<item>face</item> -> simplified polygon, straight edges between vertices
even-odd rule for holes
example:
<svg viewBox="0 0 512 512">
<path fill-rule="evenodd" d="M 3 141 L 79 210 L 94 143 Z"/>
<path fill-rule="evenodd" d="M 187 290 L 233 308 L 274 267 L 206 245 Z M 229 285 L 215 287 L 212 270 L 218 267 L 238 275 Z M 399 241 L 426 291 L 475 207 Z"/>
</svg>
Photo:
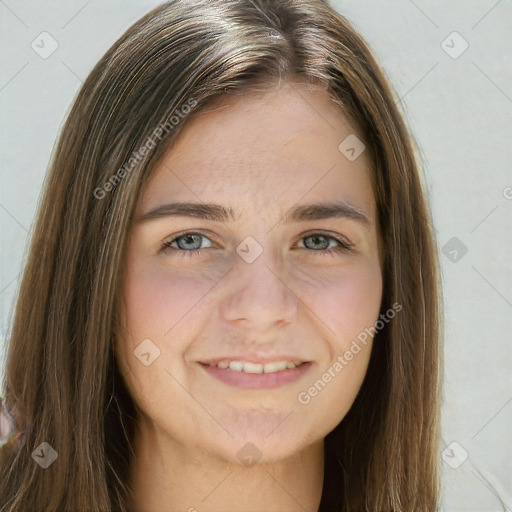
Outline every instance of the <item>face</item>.
<svg viewBox="0 0 512 512">
<path fill-rule="evenodd" d="M 321 440 L 342 420 L 354 401 L 367 369 L 373 339 L 356 338 L 378 320 L 382 293 L 382 277 L 375 201 L 372 188 L 371 163 L 366 151 L 354 160 L 354 151 L 342 152 L 338 146 L 350 135 L 363 138 L 321 90 L 297 84 L 281 86 L 265 94 L 223 98 L 190 121 L 171 150 L 162 159 L 141 195 L 131 231 L 123 287 L 123 316 L 126 332 L 117 340 L 116 353 L 125 382 L 142 413 L 141 424 L 174 449 L 203 452 L 237 463 L 247 451 L 264 461 L 289 458 Z M 337 206 L 333 210 L 312 205 Z M 197 208 L 198 203 L 217 206 Z"/>
</svg>

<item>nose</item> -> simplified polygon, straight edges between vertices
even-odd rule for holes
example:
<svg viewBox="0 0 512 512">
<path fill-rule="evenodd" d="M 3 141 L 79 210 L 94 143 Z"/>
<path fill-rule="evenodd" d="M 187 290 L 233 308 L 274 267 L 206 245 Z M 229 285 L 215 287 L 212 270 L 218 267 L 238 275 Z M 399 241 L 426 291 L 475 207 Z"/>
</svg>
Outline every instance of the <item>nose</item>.
<svg viewBox="0 0 512 512">
<path fill-rule="evenodd" d="M 229 288 L 230 292 L 221 306 L 221 310 L 224 320 L 237 323 L 252 330 L 263 331 L 280 324 L 285 325 L 291 323 L 297 315 L 298 303 L 298 298 L 278 267 L 270 256 L 270 251 L 265 250 L 253 263 L 247 263 L 240 259 L 231 273 Z"/>
</svg>

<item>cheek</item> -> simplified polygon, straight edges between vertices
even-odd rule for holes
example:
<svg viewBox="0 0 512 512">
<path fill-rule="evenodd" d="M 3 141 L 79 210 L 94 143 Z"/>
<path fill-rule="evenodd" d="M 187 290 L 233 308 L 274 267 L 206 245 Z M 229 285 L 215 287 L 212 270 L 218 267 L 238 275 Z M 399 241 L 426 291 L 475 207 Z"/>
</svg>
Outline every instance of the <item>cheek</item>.
<svg viewBox="0 0 512 512">
<path fill-rule="evenodd" d="M 303 280 L 303 296 L 306 303 L 317 315 L 319 328 L 325 335 L 325 357 L 321 359 L 317 373 L 310 383 L 312 387 L 304 390 L 304 400 L 300 403 L 307 403 L 314 398 L 314 407 L 328 415 L 333 426 L 339 422 L 351 405 L 365 376 L 371 351 L 372 339 L 364 330 L 375 325 L 379 317 L 382 294 L 382 276 L 378 257 L 359 258 L 341 270 L 334 272 L 318 274 L 312 279 Z"/>
<path fill-rule="evenodd" d="M 179 272 L 174 272 L 152 265 L 139 265 L 129 269 L 126 282 L 124 296 L 126 311 L 125 315 L 129 333 L 136 338 L 153 336 L 157 339 L 163 339 L 182 322 L 186 323 L 188 315 L 207 293 L 211 286 L 210 280 Z"/>
<path fill-rule="evenodd" d="M 334 428 L 350 409 L 366 374 L 373 340 L 363 331 L 368 328 L 374 326 L 379 316 L 382 293 L 382 277 L 380 267 L 377 260 L 370 262 L 361 262 L 342 274 L 318 281 L 317 286 L 312 293 L 311 301 L 321 319 L 330 329 L 328 347 L 329 357 L 323 360 L 314 379 L 310 383 L 310 387 L 304 390 L 298 398 L 301 403 L 314 410 L 323 423 L 323 429 L 327 424 L 330 429 Z M 364 342 L 357 338 L 362 332 L 364 336 Z"/>
<path fill-rule="evenodd" d="M 143 409 L 163 400 L 169 400 L 169 393 L 174 401 L 179 401 L 179 390 L 173 395 L 176 391 L 170 384 L 172 380 L 167 372 L 171 372 L 180 382 L 185 382 L 185 371 L 183 363 L 183 356 L 194 334 L 191 330 L 191 322 L 212 285 L 211 280 L 182 271 L 172 271 L 164 266 L 141 258 L 128 264 L 123 293 L 123 316 L 125 328 L 117 343 L 117 355 L 120 366 L 131 394 Z M 146 367 L 133 353 L 145 339 L 150 339 L 157 349 L 150 344 L 148 350 L 152 356 L 159 350 L 158 356 Z"/>
<path fill-rule="evenodd" d="M 379 263 L 366 264 L 353 265 L 345 271 L 322 276 L 308 282 L 304 295 L 305 302 L 316 313 L 318 317 L 329 329 L 325 334 L 331 338 L 336 336 L 331 348 L 339 353 L 345 350 L 346 345 L 362 331 L 369 326 L 373 326 L 379 315 L 382 293 L 382 278 Z"/>
<path fill-rule="evenodd" d="M 348 276 L 339 298 L 339 306 L 342 316 L 338 317 L 339 327 L 344 324 L 350 327 L 349 337 L 352 338 L 367 327 L 374 324 L 377 319 L 379 313 L 382 295 L 382 280 L 379 268 L 373 266 L 368 268 L 364 267 L 356 271 Z"/>
</svg>

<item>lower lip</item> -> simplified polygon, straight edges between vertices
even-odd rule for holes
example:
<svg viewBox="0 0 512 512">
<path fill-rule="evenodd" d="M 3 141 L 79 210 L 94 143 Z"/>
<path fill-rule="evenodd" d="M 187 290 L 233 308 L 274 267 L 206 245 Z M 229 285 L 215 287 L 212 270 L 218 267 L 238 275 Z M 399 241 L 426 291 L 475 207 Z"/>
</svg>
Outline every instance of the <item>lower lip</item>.
<svg viewBox="0 0 512 512">
<path fill-rule="evenodd" d="M 312 364 L 311 362 L 306 362 L 299 366 L 292 369 L 287 369 L 272 373 L 256 373 L 256 374 L 240 372 L 229 369 L 222 369 L 216 366 L 211 366 L 200 363 L 207 373 L 224 383 L 235 387 L 247 389 L 270 389 L 279 387 L 287 383 L 295 382 L 304 376 L 309 370 Z"/>
</svg>

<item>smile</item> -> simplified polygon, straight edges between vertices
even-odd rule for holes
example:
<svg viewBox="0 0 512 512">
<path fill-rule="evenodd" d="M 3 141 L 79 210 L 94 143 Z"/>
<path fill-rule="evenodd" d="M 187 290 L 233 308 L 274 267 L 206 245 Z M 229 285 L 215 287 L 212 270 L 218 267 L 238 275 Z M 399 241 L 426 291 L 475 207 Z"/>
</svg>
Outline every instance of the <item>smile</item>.
<svg viewBox="0 0 512 512">
<path fill-rule="evenodd" d="M 203 363 L 199 363 L 204 370 L 211 376 L 225 384 L 235 387 L 246 389 L 272 389 L 298 380 L 304 376 L 309 370 L 313 362 L 286 360 L 274 361 L 265 363 L 261 363 L 238 360 L 223 359 L 216 362 Z"/>
<path fill-rule="evenodd" d="M 240 372 L 256 374 L 267 373 L 274 373 L 276 372 L 295 368 L 305 363 L 301 361 L 280 361 L 263 364 L 264 363 L 255 363 L 235 360 L 231 361 L 226 359 L 218 362 L 217 367 L 223 369 L 229 368 L 231 370 Z"/>
</svg>

